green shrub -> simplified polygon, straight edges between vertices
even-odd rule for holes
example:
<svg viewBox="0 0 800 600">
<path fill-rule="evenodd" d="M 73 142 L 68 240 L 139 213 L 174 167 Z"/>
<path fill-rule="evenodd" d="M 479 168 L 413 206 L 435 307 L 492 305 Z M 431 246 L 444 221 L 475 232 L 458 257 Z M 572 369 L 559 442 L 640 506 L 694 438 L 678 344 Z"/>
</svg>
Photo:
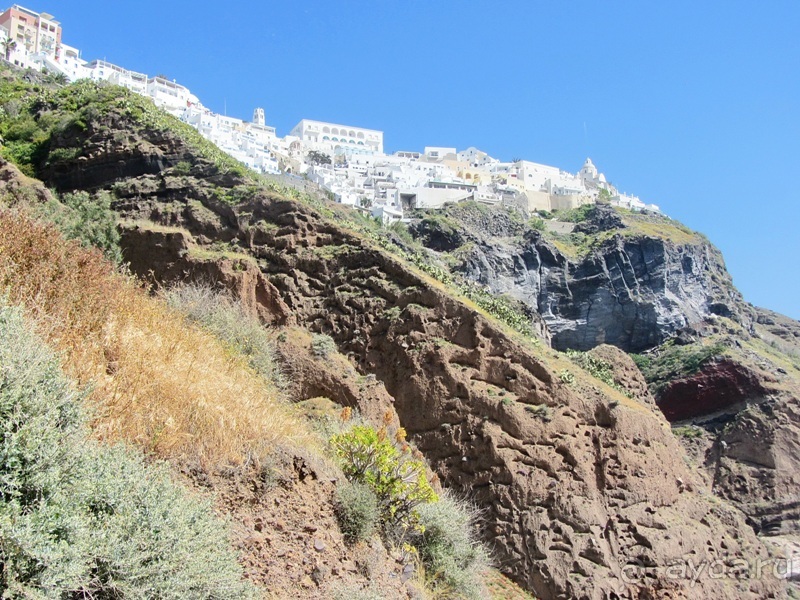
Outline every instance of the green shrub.
<svg viewBox="0 0 800 600">
<path fill-rule="evenodd" d="M 173 170 L 173 174 L 180 176 L 186 176 L 190 174 L 192 166 L 190 162 L 184 161 L 180 161 L 174 166 Z"/>
<path fill-rule="evenodd" d="M 80 406 L 82 397 L 61 373 L 57 361 L 25 327 L 19 310 L 2 305 L 0 315 L 0 453 L 0 587 L 8 598 L 228 598 L 253 597 L 253 589 L 241 579 L 242 572 L 228 543 L 226 527 L 214 517 L 209 503 L 195 500 L 173 482 L 165 466 L 147 467 L 139 454 L 122 446 L 106 447 L 90 439 Z"/>
<path fill-rule="evenodd" d="M 629 355 L 633 361 L 639 369 L 639 370 L 643 372 L 650 367 L 652 360 L 653 359 L 649 356 L 641 354 L 632 353 Z"/>
<path fill-rule="evenodd" d="M 93 196 L 86 192 L 66 193 L 59 200 L 53 199 L 35 209 L 37 216 L 54 223 L 59 230 L 68 238 L 80 241 L 82 245 L 98 247 L 113 263 L 120 264 L 122 260 L 120 244 L 120 236 L 116 226 L 117 216 L 111 208 L 111 194 L 102 191 Z"/>
<path fill-rule="evenodd" d="M 587 220 L 592 216 L 595 211 L 595 204 L 586 204 L 577 208 L 565 211 L 559 215 L 559 220 L 568 222 L 579 223 Z"/>
<path fill-rule="evenodd" d="M 486 552 L 474 534 L 476 527 L 476 511 L 466 503 L 446 494 L 437 502 L 420 506 L 419 511 L 420 526 L 412 537 L 411 542 L 417 549 L 425 569 L 428 585 L 441 597 L 471 599 L 478 599 L 487 597 L 481 574 L 488 568 L 489 561 Z"/>
<path fill-rule="evenodd" d="M 416 241 L 411 233 L 408 228 L 406 224 L 400 221 L 396 221 L 387 228 L 393 233 L 403 242 L 409 245 L 412 245 L 416 243 Z"/>
<path fill-rule="evenodd" d="M 416 508 L 423 504 L 437 501 L 437 496 L 427 479 L 426 466 L 420 454 L 414 456 L 408 444 L 403 443 L 400 447 L 387 436 L 385 428 L 378 431 L 369 426 L 358 425 L 343 433 L 332 436 L 331 441 L 335 454 L 340 460 L 342 468 L 348 480 L 366 484 L 377 497 L 380 511 L 380 519 L 386 533 L 391 533 L 396 530 L 402 532 L 415 525 L 417 517 Z"/>
<path fill-rule="evenodd" d="M 571 360 L 588 372 L 594 377 L 609 386 L 623 394 L 629 396 L 630 392 L 614 380 L 614 372 L 611 364 L 589 353 L 572 350 L 568 350 L 566 353 Z"/>
<path fill-rule="evenodd" d="M 675 436 L 689 439 L 693 439 L 703 437 L 704 431 L 701 427 L 695 426 L 680 426 L 672 428 L 672 432 Z"/>
<path fill-rule="evenodd" d="M 321 358 L 326 358 L 337 351 L 335 342 L 330 336 L 323 334 L 315 334 L 312 336 L 311 349 L 314 355 Z"/>
<path fill-rule="evenodd" d="M 648 357 L 648 361 L 643 360 L 637 363 L 653 393 L 657 394 L 671 380 L 689 376 L 699 371 L 706 363 L 726 352 L 726 347 L 720 343 L 677 345 L 670 341 L 660 347 L 654 355 Z"/>
<path fill-rule="evenodd" d="M 378 498 L 368 485 L 358 482 L 350 482 L 346 481 L 337 486 L 336 512 L 342 532 L 349 541 L 354 542 L 368 539 L 376 532 L 379 519 Z"/>
<path fill-rule="evenodd" d="M 553 411 L 549 406 L 545 405 L 526 405 L 525 410 L 533 415 L 538 418 L 546 422 L 552 421 L 553 416 Z"/>
<path fill-rule="evenodd" d="M 531 318 L 524 312 L 522 303 L 512 298 L 496 295 L 474 282 L 459 285 L 457 289 L 463 295 L 497 319 L 505 323 L 517 332 L 529 337 L 534 335 Z"/>
<path fill-rule="evenodd" d="M 533 230 L 540 231 L 546 231 L 546 226 L 545 221 L 541 218 L 535 217 L 528 220 L 527 224 L 528 228 Z"/>
<path fill-rule="evenodd" d="M 567 369 L 562 369 L 558 374 L 560 382 L 567 384 L 574 384 L 575 380 L 574 374 Z"/>
<path fill-rule="evenodd" d="M 167 302 L 192 321 L 197 323 L 247 358 L 250 366 L 264 378 L 279 388 L 286 388 L 286 381 L 277 358 L 275 348 L 268 331 L 255 316 L 248 314 L 239 303 L 235 301 L 228 295 L 214 290 L 207 286 L 188 284 L 173 287 L 166 294 Z"/>
</svg>

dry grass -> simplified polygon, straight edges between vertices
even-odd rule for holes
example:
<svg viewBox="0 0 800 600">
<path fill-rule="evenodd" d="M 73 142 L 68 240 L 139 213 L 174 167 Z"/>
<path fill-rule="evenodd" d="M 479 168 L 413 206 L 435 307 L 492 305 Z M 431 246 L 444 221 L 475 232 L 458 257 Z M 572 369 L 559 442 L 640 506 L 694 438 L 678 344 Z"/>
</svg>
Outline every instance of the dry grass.
<svg viewBox="0 0 800 600">
<path fill-rule="evenodd" d="M 250 368 L 244 358 L 225 349 L 213 336 L 188 323 L 182 316 L 146 294 L 131 280 L 115 272 L 99 253 L 81 248 L 77 243 L 65 241 L 53 227 L 35 222 L 20 213 L 0 211 L 0 285 L 13 303 L 21 304 L 41 327 L 41 335 L 62 353 L 65 371 L 83 385 L 92 385 L 93 428 L 102 439 L 126 439 L 163 458 L 199 460 L 207 464 L 238 463 L 260 459 L 277 446 L 303 446 L 308 442 L 308 427 L 282 400 L 279 393 Z"/>
</svg>

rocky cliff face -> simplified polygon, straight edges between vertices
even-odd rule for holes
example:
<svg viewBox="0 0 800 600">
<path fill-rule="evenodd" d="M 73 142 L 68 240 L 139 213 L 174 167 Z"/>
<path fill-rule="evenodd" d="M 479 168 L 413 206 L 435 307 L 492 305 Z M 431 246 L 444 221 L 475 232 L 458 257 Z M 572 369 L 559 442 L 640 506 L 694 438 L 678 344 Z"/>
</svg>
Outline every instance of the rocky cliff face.
<svg viewBox="0 0 800 600">
<path fill-rule="evenodd" d="M 439 285 L 351 231 L 323 217 L 316 210 L 220 172 L 170 134 L 143 129 L 116 114 L 80 133 L 86 151 L 77 159 L 54 161 L 41 169 L 47 183 L 62 190 L 81 188 L 114 190 L 122 222 L 124 253 L 133 271 L 156 282 L 202 277 L 239 290 L 268 321 L 298 324 L 331 335 L 361 375 L 374 375 L 386 388 L 399 420 L 445 484 L 471 497 L 485 513 L 485 539 L 492 545 L 499 567 L 541 598 L 781 598 L 783 585 L 775 578 L 716 578 L 706 569 L 694 581 L 684 567 L 714 561 L 730 572 L 769 556 L 738 511 L 703 494 L 704 483 L 687 467 L 682 450 L 629 362 L 619 378 L 629 388 L 628 396 L 601 383 L 541 343 L 515 335 Z M 607 340 L 629 349 L 657 343 L 691 314 L 736 313 L 711 249 L 681 250 L 655 239 L 650 250 L 636 249 L 636 238 L 612 236 L 583 261 L 575 261 L 533 232 L 521 240 L 491 244 L 476 238 L 474 254 L 466 254 L 462 271 L 478 280 L 493 273 L 490 286 L 505 281 L 511 294 L 531 302 L 552 324 L 556 346 L 588 347 Z M 342 385 L 321 379 L 299 394 L 313 394 Z M 189 174 L 176 172 L 178 160 L 192 163 Z M 667 569 L 673 564 L 684 565 L 683 576 Z"/>
<path fill-rule="evenodd" d="M 471 280 L 487 286 L 496 293 L 506 294 L 525 302 L 541 315 L 548 327 L 554 348 L 586 350 L 603 343 L 614 345 L 626 351 L 640 351 L 659 344 L 681 328 L 715 314 L 745 319 L 740 297 L 733 287 L 719 252 L 703 238 L 678 230 L 678 241 L 643 233 L 644 227 L 627 227 L 610 208 L 601 207 L 590 221 L 579 225 L 585 247 L 572 256 L 546 235 L 520 224 L 501 226 L 509 220 L 504 210 L 483 208 L 479 210 L 453 207 L 448 216 L 464 228 L 462 235 L 467 244 L 458 255 L 459 263 L 455 269 Z M 429 233 L 423 241 L 437 238 Z"/>
<path fill-rule="evenodd" d="M 690 371 L 671 377 L 657 385 L 657 402 L 664 414 L 678 425 L 679 437 L 704 475 L 708 490 L 738 506 L 747 516 L 754 529 L 766 536 L 800 534 L 800 407 L 800 345 L 795 334 L 799 329 L 797 322 L 757 308 L 757 320 L 750 334 L 735 324 L 721 319 L 719 323 L 693 328 L 694 341 L 681 347 L 683 354 L 691 354 L 697 346 L 714 344 L 718 353 Z M 666 352 L 660 347 L 651 353 L 657 365 Z"/>
</svg>

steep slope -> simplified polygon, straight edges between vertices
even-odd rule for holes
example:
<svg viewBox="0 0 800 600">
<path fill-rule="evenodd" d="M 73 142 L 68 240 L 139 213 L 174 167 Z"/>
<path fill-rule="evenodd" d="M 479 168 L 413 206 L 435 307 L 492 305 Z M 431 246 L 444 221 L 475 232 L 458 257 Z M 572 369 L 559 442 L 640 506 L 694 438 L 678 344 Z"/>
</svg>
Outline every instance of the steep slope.
<svg viewBox="0 0 800 600">
<path fill-rule="evenodd" d="M 684 332 L 682 345 L 666 344 L 641 357 L 640 362 L 658 402 L 666 416 L 675 423 L 681 439 L 704 472 L 709 490 L 741 507 L 756 530 L 768 535 L 800 533 L 800 473 L 797 467 L 800 461 L 800 348 L 794 335 L 800 324 L 757 308 L 757 319 L 751 336 L 736 324 L 725 319 Z"/>
<path fill-rule="evenodd" d="M 552 351 L 513 333 L 435 282 L 309 206 L 271 192 L 254 179 L 201 156 L 197 140 L 183 141 L 184 129 L 144 118 L 125 104 L 126 95 L 117 89 L 118 99 L 105 92 L 80 109 L 83 126 L 52 133 L 42 142 L 35 169 L 48 185 L 61 189 L 113 190 L 123 225 L 123 249 L 133 271 L 158 282 L 217 275 L 228 264 L 230 280 L 220 275 L 219 282 L 238 285 L 265 312 L 331 335 L 362 375 L 374 374 L 392 395 L 401 422 L 446 485 L 469 493 L 486 513 L 485 538 L 492 543 L 501 568 L 542 598 L 680 597 L 751 598 L 780 597 L 782 586 L 778 579 L 716 579 L 704 574 L 696 583 L 685 577 L 671 578 L 666 569 L 674 561 L 718 560 L 730 570 L 768 554 L 737 512 L 697 492 L 701 485 L 684 463 L 682 452 L 662 417 L 651 408 L 597 382 Z M 65 108 L 57 99 L 34 106 L 36 118 Z"/>
<path fill-rule="evenodd" d="M 434 243 L 448 227 L 461 231 L 458 243 L 448 248 L 453 270 L 499 294 L 506 294 L 527 304 L 542 316 L 551 334 L 553 348 L 587 350 L 603 343 L 614 345 L 626 351 L 640 351 L 657 345 L 682 328 L 715 314 L 731 317 L 746 323 L 751 319 L 725 268 L 720 253 L 705 238 L 663 217 L 616 211 L 609 206 L 600 205 L 580 215 L 586 219 L 570 234 L 551 233 L 547 223 L 540 220 L 535 228 L 501 208 L 491 208 L 473 204 L 449 207 L 421 233 L 418 227 L 411 228 L 427 246 L 440 250 Z"/>
</svg>

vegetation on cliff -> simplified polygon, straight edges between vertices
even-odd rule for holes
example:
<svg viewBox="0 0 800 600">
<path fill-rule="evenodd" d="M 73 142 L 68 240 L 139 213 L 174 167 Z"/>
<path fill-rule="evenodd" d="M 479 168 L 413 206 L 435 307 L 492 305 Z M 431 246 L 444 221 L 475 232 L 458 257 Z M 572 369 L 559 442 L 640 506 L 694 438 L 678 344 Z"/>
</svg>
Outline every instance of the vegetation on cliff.
<svg viewBox="0 0 800 600">
<path fill-rule="evenodd" d="M 226 526 L 213 515 L 209 504 L 191 497 L 187 490 L 175 484 L 164 465 L 146 466 L 139 452 L 121 445 L 111 447 L 92 440 L 84 418 L 83 395 L 61 372 L 55 356 L 23 320 L 22 311 L 4 304 L 0 305 L 0 449 L 0 584 L 6 597 L 29 598 L 97 597 L 118 598 L 254 598 L 254 590 L 242 580 L 242 571 L 229 544 Z"/>
<path fill-rule="evenodd" d="M 697 484 L 641 382 L 633 388 L 608 353 L 567 358 L 507 330 L 501 322 L 526 335 L 539 325 L 537 311 L 570 311 L 597 290 L 624 283 L 613 295 L 585 302 L 596 316 L 605 307 L 632 306 L 612 299 L 649 293 L 640 273 L 656 274 L 658 253 L 669 255 L 669 277 L 692 272 L 702 295 L 709 269 L 727 281 L 704 242 L 674 260 L 682 229 L 652 238 L 632 224 L 582 235 L 605 240 L 584 260 L 572 262 L 548 241 L 540 223 L 477 205 L 458 207 L 489 227 L 501 246 L 523 251 L 507 263 L 527 268 L 510 278 L 528 282 L 553 267 L 544 302 L 527 314 L 516 301 L 478 284 L 464 264 L 506 267 L 478 237 L 463 241 L 454 251 L 431 252 L 401 228 L 385 230 L 371 220 L 291 190 L 278 195 L 276 186 L 228 167 L 210 153 L 204 158 L 174 120 L 161 116 L 150 121 L 125 105 L 126 90 L 86 89 L 88 105 L 68 105 L 69 93 L 40 98 L 44 110 L 24 105 L 39 132 L 11 140 L 9 155 L 66 192 L 82 185 L 114 194 L 111 205 L 122 217 L 123 247 L 132 269 L 158 283 L 211 276 L 217 284 L 241 291 L 248 280 L 256 302 L 276 319 L 308 327 L 303 344 L 291 346 L 307 382 L 287 381 L 300 400 L 327 394 L 348 406 L 361 406 L 371 387 L 381 388 L 392 420 L 388 440 L 402 423 L 445 483 L 471 493 L 486 513 L 485 533 L 508 571 L 543 596 L 575 596 L 613 589 L 619 582 L 618 561 L 642 558 L 655 565 L 682 552 L 712 552 L 724 557 L 761 556 L 764 550 L 731 511 L 696 494 Z M 141 302 L 112 282 L 131 280 L 91 265 L 100 258 L 72 244 L 44 250 L 56 229 L 26 237 L 23 218 L 0 237 L 10 298 L 38 320 L 43 336 L 65 355 L 65 369 L 84 383 L 93 382 L 94 432 L 105 439 L 130 439 L 153 456 L 164 456 L 181 465 L 204 464 L 240 467 L 262 463 L 258 476 L 235 486 L 223 502 L 237 517 L 248 578 L 272 577 L 297 567 L 304 589 L 321 593 L 330 577 L 325 557 L 332 543 L 315 522 L 293 521 L 298 537 L 309 538 L 302 565 L 274 552 L 276 541 L 287 538 L 286 513 L 272 519 L 301 489 L 317 515 L 337 505 L 349 552 L 356 554 L 367 539 L 379 550 L 369 523 L 381 519 L 380 489 L 350 469 L 353 482 L 344 484 L 347 462 L 338 468 L 306 449 L 325 445 L 283 400 L 269 341 L 236 314 L 178 299 L 169 310 L 138 291 Z M 445 503 L 422 503 L 412 507 L 423 527 L 405 529 L 434 594 L 449 595 L 481 551 Z M 86 128 L 40 128 L 43 114 L 78 111 Z M 218 485 L 211 470 L 186 469 L 200 487 Z M 702 581 L 703 594 L 747 594 L 712 581 Z M 168 376 L 149 364 L 131 368 L 132 357 L 150 357 L 167 366 Z M 773 592 L 772 582 L 751 582 L 750 596 Z M 88 333 L 87 343 L 62 322 L 75 323 Z M 664 338 L 645 335 L 635 347 L 648 347 Z M 69 265 L 62 270 L 25 262 L 38 256 L 41 263 Z M 221 398 L 185 382 L 196 378 Z M 709 302 L 716 315 L 734 305 Z M 579 342 L 596 345 L 600 328 Z M 579 287 L 567 280 L 582 267 Z M 21 131 L 31 123 L 22 118 L 12 124 Z M 85 287 L 86 305 L 59 296 L 79 298 Z M 289 326 L 272 339 L 294 336 Z M 191 332 L 188 338 L 170 337 L 176 330 Z M 640 254 L 644 259 L 635 269 L 628 263 Z M 299 448 L 284 457 L 275 448 Z M 129 159 L 124 172 L 118 168 L 120 156 Z M 83 182 L 71 176 L 72 171 L 87 174 Z M 252 506 L 262 512 L 248 523 Z M 605 525 L 607 535 L 590 534 Z M 652 593 L 646 581 L 638 592 Z M 341 481 L 337 498 L 332 479 Z M 6 243 L 14 258 L 5 261 Z"/>
</svg>

